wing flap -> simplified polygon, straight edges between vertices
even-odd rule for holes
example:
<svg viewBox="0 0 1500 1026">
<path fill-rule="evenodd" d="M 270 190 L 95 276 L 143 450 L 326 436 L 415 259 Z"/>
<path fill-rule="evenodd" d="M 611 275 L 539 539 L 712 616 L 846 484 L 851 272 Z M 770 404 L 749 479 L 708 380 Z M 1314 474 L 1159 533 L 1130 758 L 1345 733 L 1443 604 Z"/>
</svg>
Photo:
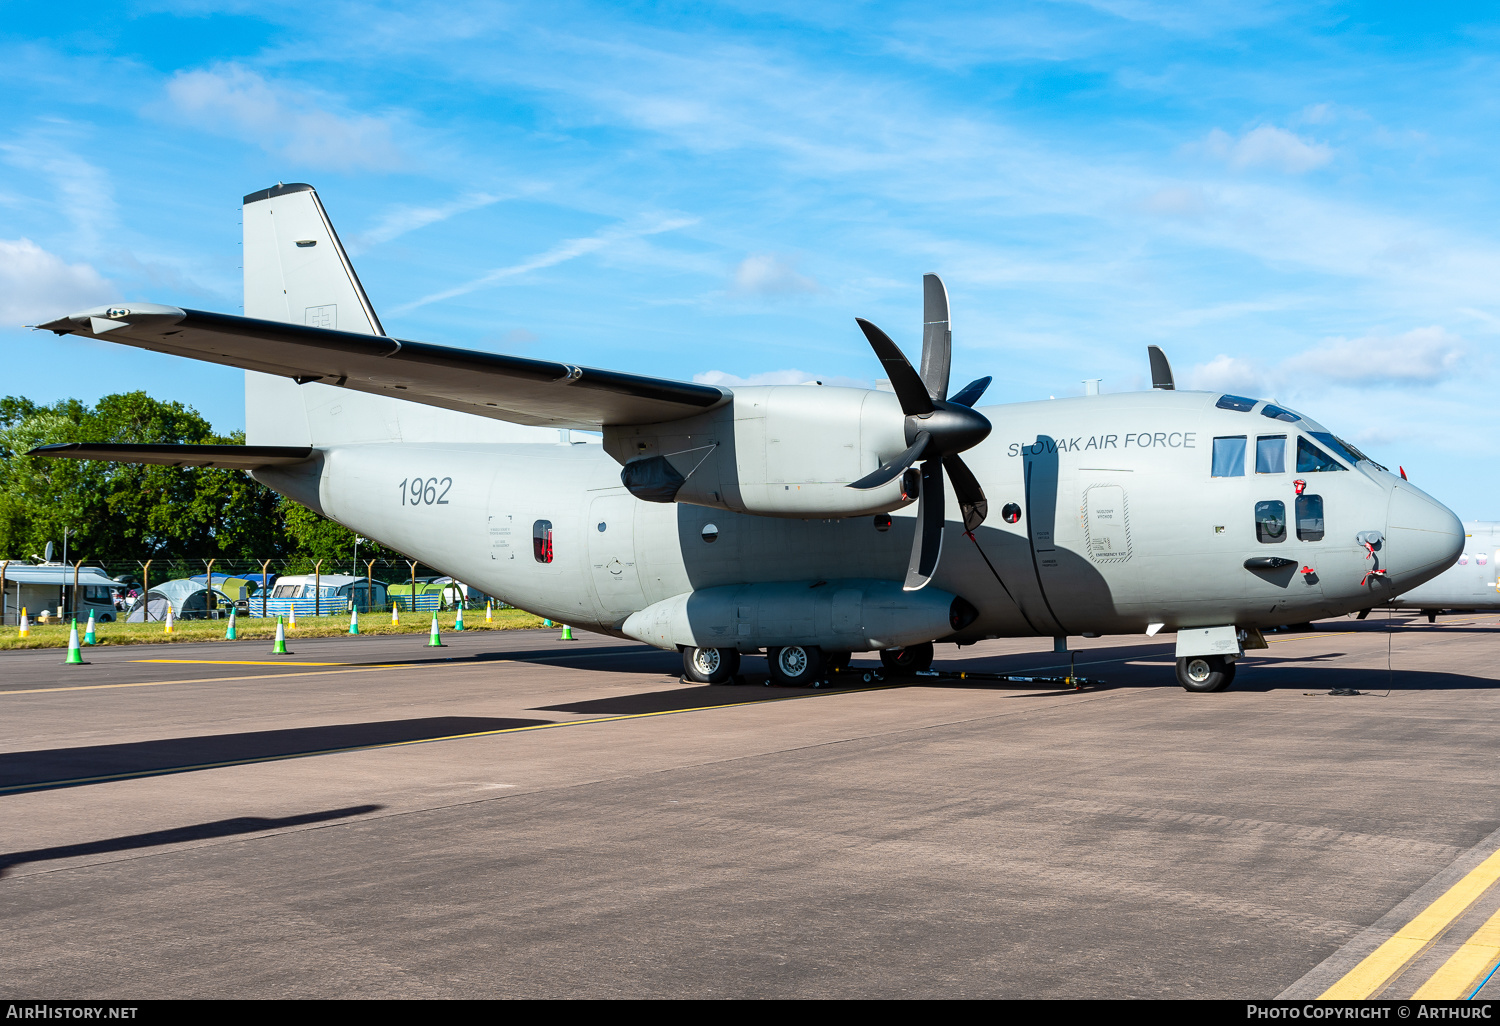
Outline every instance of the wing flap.
<svg viewBox="0 0 1500 1026">
<path fill-rule="evenodd" d="M 295 464 L 312 458 L 317 452 L 309 447 L 164 444 L 129 445 L 123 444 L 63 443 L 43 446 L 30 450 L 26 455 L 145 464 L 251 470 L 262 467 Z"/>
<path fill-rule="evenodd" d="M 129 308 L 101 306 L 38 326 L 62 334 L 72 334 L 292 378 L 302 384 L 313 381 L 522 424 L 590 429 L 676 420 L 697 414 L 727 401 L 730 393 L 717 387 L 322 328 L 164 306 L 134 304 Z"/>
</svg>

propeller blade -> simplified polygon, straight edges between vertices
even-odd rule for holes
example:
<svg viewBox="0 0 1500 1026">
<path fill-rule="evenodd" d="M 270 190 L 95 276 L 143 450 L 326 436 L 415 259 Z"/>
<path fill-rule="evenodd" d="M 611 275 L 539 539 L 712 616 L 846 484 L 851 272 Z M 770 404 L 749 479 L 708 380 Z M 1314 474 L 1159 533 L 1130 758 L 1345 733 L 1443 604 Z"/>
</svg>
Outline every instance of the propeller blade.
<svg viewBox="0 0 1500 1026">
<path fill-rule="evenodd" d="M 988 509 L 987 500 L 978 481 L 970 470 L 957 454 L 947 454 L 942 459 L 958 499 L 966 532 L 973 532 L 986 520 Z"/>
<path fill-rule="evenodd" d="M 916 528 L 910 560 L 903 590 L 908 591 L 920 590 L 928 584 L 938 565 L 944 532 L 944 481 L 941 460 L 928 460 L 923 462 Z"/>
<path fill-rule="evenodd" d="M 924 317 L 922 355 L 920 376 L 931 399 L 946 400 L 950 371 L 951 349 L 951 336 L 948 299 L 945 285 L 937 274 L 923 275 Z"/>
<path fill-rule="evenodd" d="M 985 376 L 968 384 L 949 400 L 953 404 L 972 408 L 985 391 L 994 378 Z"/>
<path fill-rule="evenodd" d="M 918 459 L 932 436 L 927 432 L 920 432 L 911 446 L 891 462 L 883 465 L 875 471 L 848 486 L 852 488 L 869 489 L 883 485 L 901 474 Z"/>
<path fill-rule="evenodd" d="M 878 327 L 863 318 L 855 318 L 885 369 L 889 380 L 905 415 L 910 416 L 932 413 L 934 407 L 925 385 L 897 345 Z"/>
<path fill-rule="evenodd" d="M 1162 349 L 1154 345 L 1148 345 L 1148 356 L 1152 377 L 1154 389 L 1175 390 L 1175 383 L 1170 365 Z"/>
</svg>

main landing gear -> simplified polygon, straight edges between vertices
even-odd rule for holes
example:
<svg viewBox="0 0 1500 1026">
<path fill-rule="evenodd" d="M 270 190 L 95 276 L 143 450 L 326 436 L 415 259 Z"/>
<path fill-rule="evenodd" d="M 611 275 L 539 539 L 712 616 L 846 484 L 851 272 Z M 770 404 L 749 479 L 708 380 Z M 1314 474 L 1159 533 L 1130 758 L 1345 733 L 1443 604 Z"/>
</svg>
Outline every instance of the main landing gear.
<svg viewBox="0 0 1500 1026">
<path fill-rule="evenodd" d="M 740 653 L 734 648 L 689 648 L 683 650 L 684 677 L 692 682 L 708 684 L 723 684 L 731 681 L 738 670 L 740 661 Z"/>
<path fill-rule="evenodd" d="M 1222 656 L 1193 656 L 1176 659 L 1176 673 L 1178 681 L 1186 691 L 1203 693 L 1218 692 L 1227 688 L 1234 679 L 1236 664 Z"/>
</svg>

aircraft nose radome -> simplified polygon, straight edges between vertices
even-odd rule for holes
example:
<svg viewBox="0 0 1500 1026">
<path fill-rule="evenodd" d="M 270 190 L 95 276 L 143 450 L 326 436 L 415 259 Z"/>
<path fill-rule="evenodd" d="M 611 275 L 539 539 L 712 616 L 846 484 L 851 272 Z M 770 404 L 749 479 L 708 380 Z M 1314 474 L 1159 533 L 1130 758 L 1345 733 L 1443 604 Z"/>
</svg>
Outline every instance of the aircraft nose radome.
<svg viewBox="0 0 1500 1026">
<path fill-rule="evenodd" d="M 1390 578 L 1404 591 L 1437 576 L 1454 564 L 1462 550 L 1465 536 L 1461 521 L 1452 511 L 1413 486 L 1397 486 L 1391 495 L 1383 557 Z"/>
</svg>

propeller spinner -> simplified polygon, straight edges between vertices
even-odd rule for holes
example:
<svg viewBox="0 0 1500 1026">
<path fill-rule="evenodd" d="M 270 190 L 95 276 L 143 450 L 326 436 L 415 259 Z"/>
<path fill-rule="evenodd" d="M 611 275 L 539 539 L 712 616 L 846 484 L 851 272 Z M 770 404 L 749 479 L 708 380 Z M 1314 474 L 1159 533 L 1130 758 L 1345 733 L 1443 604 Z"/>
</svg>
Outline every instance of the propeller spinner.
<svg viewBox="0 0 1500 1026">
<path fill-rule="evenodd" d="M 957 454 L 981 442 L 992 431 L 989 420 L 971 408 L 993 379 L 985 377 L 968 384 L 950 400 L 947 395 L 951 350 L 947 294 L 941 279 L 933 273 L 924 276 L 924 326 L 920 376 L 894 342 L 880 328 L 862 318 L 856 320 L 885 369 L 905 416 L 905 439 L 909 446 L 902 454 L 848 487 L 867 489 L 886 484 L 920 461 L 917 526 L 904 587 L 908 591 L 918 590 L 928 584 L 939 562 L 944 526 L 944 469 L 953 483 L 967 532 L 975 530 L 987 516 L 987 501 L 977 479 Z"/>
</svg>

